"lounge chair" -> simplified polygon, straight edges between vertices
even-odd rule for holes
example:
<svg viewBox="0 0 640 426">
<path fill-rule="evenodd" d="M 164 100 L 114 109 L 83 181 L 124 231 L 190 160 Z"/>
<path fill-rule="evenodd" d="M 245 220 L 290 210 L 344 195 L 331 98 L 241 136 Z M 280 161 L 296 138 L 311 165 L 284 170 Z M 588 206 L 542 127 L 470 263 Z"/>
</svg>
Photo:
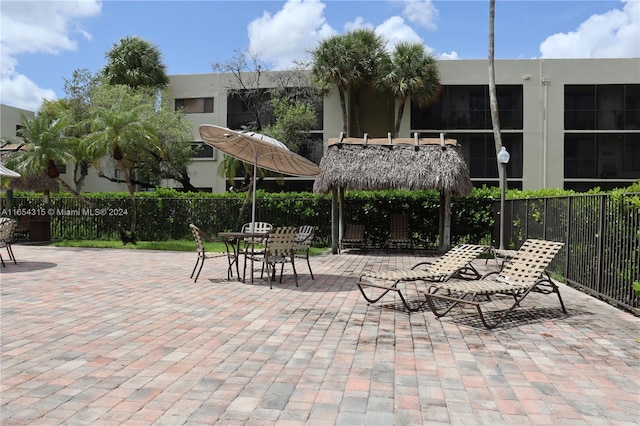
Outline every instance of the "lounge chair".
<svg viewBox="0 0 640 426">
<path fill-rule="evenodd" d="M 403 248 L 411 248 L 413 245 L 413 241 L 410 234 L 409 223 L 409 219 L 407 215 L 403 214 L 392 214 L 390 217 L 390 232 L 388 242 L 388 247 Z"/>
<path fill-rule="evenodd" d="M 352 248 L 356 247 L 360 248 L 364 248 L 365 244 L 365 225 L 361 224 L 347 224 L 345 230 L 344 234 L 340 241 L 339 246 L 339 252 L 346 248 Z"/>
<path fill-rule="evenodd" d="M 306 259 L 308 267 L 312 280 L 314 279 L 313 273 L 311 268 L 309 256 L 311 244 L 312 244 L 314 236 L 314 227 L 310 225 L 303 225 L 299 227 L 299 228 L 294 247 L 294 257 L 301 259 Z"/>
<path fill-rule="evenodd" d="M 237 259 L 235 251 L 229 244 L 227 241 L 218 239 L 211 238 L 194 224 L 190 224 L 189 226 L 194 236 L 197 246 L 197 253 L 198 255 L 197 260 L 190 277 L 196 282 L 202 269 L 205 259 L 209 258 L 213 258 L 226 256 L 228 259 L 228 264 L 227 275 L 229 280 L 233 275 L 232 265 Z M 208 252 L 205 250 L 204 241 L 213 242 L 219 242 L 224 244 L 226 248 L 226 252 Z"/>
<path fill-rule="evenodd" d="M 470 280 L 478 279 L 482 276 L 470 263 L 483 252 L 487 250 L 487 246 L 463 244 L 451 249 L 433 262 L 421 262 L 406 270 L 387 270 L 362 272 L 356 283 L 366 301 L 370 303 L 375 303 L 390 292 L 397 293 L 405 307 L 410 312 L 419 311 L 426 302 L 424 301 L 416 307 L 412 306 L 398 286 L 402 283 L 419 281 L 436 282 L 446 281 L 454 277 Z M 364 288 L 373 288 L 383 291 L 376 296 L 372 296 L 374 291 L 368 295 Z M 378 281 L 392 281 L 391 285 L 378 284 Z"/>
<path fill-rule="evenodd" d="M 510 260 L 504 263 L 500 271 L 490 272 L 479 280 L 474 281 L 452 280 L 434 284 L 431 289 L 424 293 L 426 302 L 434 314 L 438 317 L 444 316 L 456 306 L 463 305 L 470 305 L 476 308 L 480 318 L 485 327 L 492 329 L 498 325 L 533 291 L 545 294 L 557 293 L 562 310 L 566 312 L 558 287 L 551 279 L 545 270 L 562 247 L 564 243 L 541 240 L 529 239 L 517 251 Z M 503 310 L 493 311 L 494 320 L 490 321 L 482 310 L 482 303 L 479 299 L 480 295 L 486 300 L 498 295 L 505 295 L 514 298 L 514 303 Z M 434 299 L 444 302 L 446 306 L 440 310 L 436 306 Z"/>
</svg>

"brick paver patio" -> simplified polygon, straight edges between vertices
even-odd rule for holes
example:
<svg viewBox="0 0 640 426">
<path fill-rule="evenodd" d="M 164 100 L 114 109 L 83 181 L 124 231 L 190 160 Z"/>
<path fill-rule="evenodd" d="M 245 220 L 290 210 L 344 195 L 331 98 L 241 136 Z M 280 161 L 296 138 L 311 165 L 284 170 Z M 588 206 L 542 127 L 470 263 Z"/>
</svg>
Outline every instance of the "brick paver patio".
<svg viewBox="0 0 640 426">
<path fill-rule="evenodd" d="M 271 290 L 260 280 L 253 285 L 226 280 L 225 259 L 207 260 L 197 284 L 189 279 L 196 253 L 61 248 L 15 245 L 18 265 L 10 263 L 1 271 L 1 424 L 137 425 L 223 424 L 234 425 L 415 425 L 419 424 L 494 425 L 637 425 L 640 412 L 640 319 L 561 284 L 568 315 L 562 314 L 556 297 L 536 295 L 525 300 L 523 309 L 500 328 L 490 332 L 463 312 L 439 321 L 429 311 L 407 314 L 390 299 L 368 307 L 354 283 L 358 272 L 369 269 L 407 267 L 421 259 L 417 253 L 352 252 L 311 258 L 316 279 L 312 282 L 304 264 L 299 264 L 300 288 L 289 277 Z"/>
</svg>

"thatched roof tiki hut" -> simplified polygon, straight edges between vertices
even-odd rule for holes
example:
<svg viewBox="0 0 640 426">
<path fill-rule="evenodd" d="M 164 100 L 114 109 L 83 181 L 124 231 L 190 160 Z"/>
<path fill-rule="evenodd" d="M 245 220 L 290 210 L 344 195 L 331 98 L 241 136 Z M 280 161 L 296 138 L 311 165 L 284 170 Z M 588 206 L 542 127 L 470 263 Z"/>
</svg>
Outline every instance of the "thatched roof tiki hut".
<svg viewBox="0 0 640 426">
<path fill-rule="evenodd" d="M 440 138 L 419 138 L 417 134 L 414 138 L 366 138 L 329 138 L 327 150 L 320 163 L 321 172 L 316 177 L 314 184 L 314 193 L 332 193 L 332 251 L 337 254 L 338 244 L 344 229 L 343 216 L 344 190 L 375 190 L 392 189 L 421 190 L 434 189 L 441 192 L 440 226 L 440 250 L 448 250 L 451 246 L 450 223 L 450 199 L 452 194 L 465 196 L 471 192 L 472 186 L 468 169 L 456 140 L 446 138 L 441 134 Z"/>
</svg>

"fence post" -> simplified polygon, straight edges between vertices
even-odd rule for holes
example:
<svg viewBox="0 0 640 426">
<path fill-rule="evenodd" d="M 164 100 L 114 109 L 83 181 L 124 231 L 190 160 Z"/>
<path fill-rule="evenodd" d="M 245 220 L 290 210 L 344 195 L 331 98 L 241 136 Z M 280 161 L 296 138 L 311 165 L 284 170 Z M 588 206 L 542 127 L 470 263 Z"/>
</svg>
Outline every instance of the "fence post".
<svg viewBox="0 0 640 426">
<path fill-rule="evenodd" d="M 603 293 L 602 288 L 602 283 L 603 273 L 602 269 L 603 265 L 604 249 L 604 245 L 605 237 L 604 232 L 605 228 L 606 208 L 606 199 L 604 195 L 600 195 L 599 218 L 598 218 L 597 261 L 596 288 L 599 293 Z"/>
<path fill-rule="evenodd" d="M 565 250 L 565 261 L 564 276 L 566 277 L 569 271 L 569 267 L 571 251 L 570 241 L 572 217 L 571 213 L 572 209 L 572 203 L 573 197 L 567 196 L 567 202 L 566 223 Z"/>
</svg>

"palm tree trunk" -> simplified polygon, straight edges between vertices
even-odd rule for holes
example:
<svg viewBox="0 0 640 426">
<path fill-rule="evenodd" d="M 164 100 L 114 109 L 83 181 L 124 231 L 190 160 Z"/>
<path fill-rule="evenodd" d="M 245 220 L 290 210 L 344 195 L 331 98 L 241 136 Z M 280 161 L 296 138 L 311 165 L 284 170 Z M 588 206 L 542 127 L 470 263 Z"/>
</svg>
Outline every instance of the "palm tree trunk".
<svg viewBox="0 0 640 426">
<path fill-rule="evenodd" d="M 355 111 L 354 112 L 356 120 L 356 130 L 357 132 L 356 137 L 363 137 L 364 133 L 362 127 L 361 113 L 360 96 L 360 90 L 356 89 L 353 93 L 354 101 L 354 107 Z"/>
<path fill-rule="evenodd" d="M 134 238 L 137 221 L 137 209 L 135 195 L 135 190 L 130 178 L 130 176 L 126 167 L 123 159 L 118 159 L 117 163 L 125 181 L 126 182 L 132 205 L 130 231 L 131 237 Z"/>
<path fill-rule="evenodd" d="M 345 92 L 340 87 L 338 90 L 339 92 L 340 102 L 342 114 L 343 126 L 342 130 L 344 134 L 345 138 L 349 136 L 348 131 L 348 117 L 346 105 L 346 101 Z"/>
<path fill-rule="evenodd" d="M 494 30 L 495 8 L 495 0 L 490 0 L 489 40 L 489 86 L 490 108 L 494 136 L 496 155 L 496 162 L 498 170 L 498 174 L 500 185 L 502 185 L 503 179 L 503 169 L 497 160 L 497 156 L 500 151 L 502 146 L 500 125 L 496 89 L 494 62 Z"/>
<path fill-rule="evenodd" d="M 69 185 L 62 179 L 58 176 L 55 180 L 67 191 L 71 193 L 73 195 L 83 203 L 89 206 L 94 207 L 95 207 L 95 205 L 78 192 Z"/>
<path fill-rule="evenodd" d="M 399 133 L 401 125 L 401 121 L 403 116 L 406 100 L 407 99 L 400 99 L 400 103 L 398 111 L 396 120 L 394 136 L 395 138 L 399 137 Z"/>
</svg>

